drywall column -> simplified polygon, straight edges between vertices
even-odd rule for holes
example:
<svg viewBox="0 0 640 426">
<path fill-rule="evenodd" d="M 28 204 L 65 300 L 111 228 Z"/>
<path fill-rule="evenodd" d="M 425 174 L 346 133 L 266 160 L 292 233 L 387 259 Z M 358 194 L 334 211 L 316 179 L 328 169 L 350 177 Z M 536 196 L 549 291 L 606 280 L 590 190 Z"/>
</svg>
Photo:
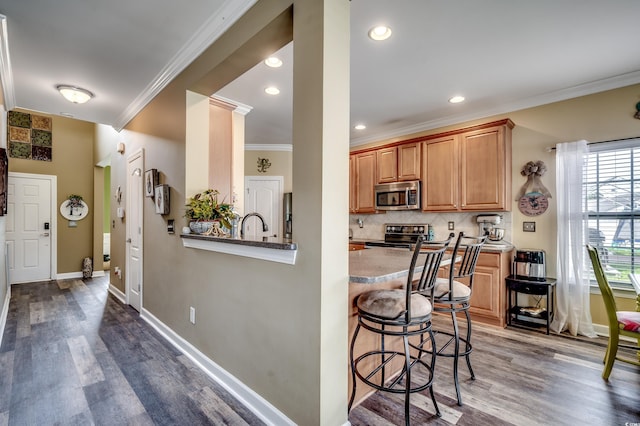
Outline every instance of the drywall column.
<svg viewBox="0 0 640 426">
<path fill-rule="evenodd" d="M 186 102 L 187 106 L 186 110 L 185 161 L 185 195 L 189 197 L 208 188 L 209 172 L 209 97 L 196 93 L 190 91 L 186 91 Z"/>
<path fill-rule="evenodd" d="M 317 369 L 319 388 L 309 389 L 319 400 L 319 425 L 339 425 L 347 422 L 347 365 L 348 259 L 347 251 L 348 239 L 349 121 L 349 2 L 342 0 L 298 0 L 294 4 L 293 158 L 293 182 L 295 225 L 294 238 L 300 246 L 298 263 L 310 272 L 300 284 L 311 288 L 318 303 L 311 305 L 306 321 L 310 321 L 313 335 L 307 338 L 309 351 L 317 351 L 303 358 L 320 362 Z"/>
</svg>

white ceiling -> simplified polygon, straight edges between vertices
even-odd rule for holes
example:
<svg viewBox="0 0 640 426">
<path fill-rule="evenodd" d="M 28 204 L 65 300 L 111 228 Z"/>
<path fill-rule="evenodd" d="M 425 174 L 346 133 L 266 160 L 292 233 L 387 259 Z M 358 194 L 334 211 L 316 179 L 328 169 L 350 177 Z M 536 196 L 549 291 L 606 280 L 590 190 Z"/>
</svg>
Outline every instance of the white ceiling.
<svg viewBox="0 0 640 426">
<path fill-rule="evenodd" d="M 351 5 L 351 124 L 362 122 L 368 126 L 364 131 L 351 130 L 352 145 L 475 119 L 619 87 L 640 83 L 640 44 L 637 39 L 640 0 L 547 0 L 525 1 L 503 0 L 352 0 Z M 70 113 L 79 119 L 122 127 L 167 83 L 256 0 L 190 0 L 188 8 L 182 3 L 163 0 L 113 0 L 109 2 L 82 0 L 0 0 L 0 13 L 6 15 L 15 106 L 53 114 Z M 292 47 L 287 45 L 281 53 L 285 64 L 281 69 L 269 69 L 262 63 L 216 94 L 254 108 L 247 116 L 246 144 L 291 144 Z M 68 104 L 53 88 L 61 83 L 83 86 L 97 95 L 85 105 Z M 372 42 L 366 35 L 369 28 L 382 22 L 393 29 L 393 35 L 387 42 Z M 266 96 L 263 90 L 269 84 L 278 85 L 282 93 L 276 97 Z M 446 101 L 455 94 L 465 95 L 467 102 L 454 105 Z M 635 112 L 634 105 L 629 105 L 630 115 Z"/>
</svg>

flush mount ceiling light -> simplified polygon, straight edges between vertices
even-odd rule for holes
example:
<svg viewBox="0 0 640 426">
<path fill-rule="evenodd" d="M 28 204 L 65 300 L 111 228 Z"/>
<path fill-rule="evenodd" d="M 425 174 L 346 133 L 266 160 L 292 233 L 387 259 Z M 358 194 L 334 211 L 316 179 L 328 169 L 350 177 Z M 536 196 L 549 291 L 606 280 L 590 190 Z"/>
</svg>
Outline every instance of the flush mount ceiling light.
<svg viewBox="0 0 640 426">
<path fill-rule="evenodd" d="M 357 130 L 362 130 L 366 129 L 366 126 L 363 124 L 358 124 L 353 127 Z"/>
<path fill-rule="evenodd" d="M 272 87 L 267 87 L 265 90 L 266 93 L 270 95 L 276 95 L 280 93 L 280 91 L 278 88 L 271 86 Z"/>
<path fill-rule="evenodd" d="M 283 62 L 278 58 L 273 56 L 268 58 L 263 62 L 268 66 L 273 68 L 277 68 L 281 66 L 282 66 Z"/>
<path fill-rule="evenodd" d="M 369 30 L 368 34 L 371 39 L 377 41 L 382 41 L 388 39 L 391 35 L 392 32 L 390 28 L 386 26 L 376 26 Z"/>
<path fill-rule="evenodd" d="M 450 98 L 449 101 L 451 103 L 459 103 L 464 101 L 466 97 L 457 95 Z"/>
<path fill-rule="evenodd" d="M 67 100 L 73 103 L 81 104 L 85 103 L 95 96 L 89 91 L 85 89 L 73 86 L 67 85 L 57 85 L 56 88 L 62 95 Z"/>
</svg>

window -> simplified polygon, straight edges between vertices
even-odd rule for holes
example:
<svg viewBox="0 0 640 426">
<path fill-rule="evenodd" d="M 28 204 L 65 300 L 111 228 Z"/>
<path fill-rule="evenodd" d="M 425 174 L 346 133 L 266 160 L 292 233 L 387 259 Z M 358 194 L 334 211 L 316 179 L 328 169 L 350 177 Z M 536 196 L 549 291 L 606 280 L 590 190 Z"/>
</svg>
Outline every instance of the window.
<svg viewBox="0 0 640 426">
<path fill-rule="evenodd" d="M 598 249 L 607 276 L 611 284 L 623 287 L 630 285 L 630 273 L 640 273 L 640 138 L 636 139 L 595 144 L 590 145 L 585 163 L 584 182 L 585 208 L 588 213 L 589 242 Z"/>
</svg>

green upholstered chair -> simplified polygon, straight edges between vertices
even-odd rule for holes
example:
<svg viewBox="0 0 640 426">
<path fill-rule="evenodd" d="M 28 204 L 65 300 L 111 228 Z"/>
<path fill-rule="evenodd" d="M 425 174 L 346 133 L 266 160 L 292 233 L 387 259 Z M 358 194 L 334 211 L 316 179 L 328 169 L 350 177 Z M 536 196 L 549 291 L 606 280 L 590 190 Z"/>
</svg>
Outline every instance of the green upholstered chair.
<svg viewBox="0 0 640 426">
<path fill-rule="evenodd" d="M 620 336 L 626 336 L 635 339 L 640 339 L 640 312 L 626 311 L 618 311 L 616 305 L 612 290 L 604 273 L 603 268 L 597 250 L 589 244 L 587 248 L 593 267 L 593 271 L 600 289 L 607 313 L 609 329 L 609 337 L 608 344 L 604 359 L 605 366 L 602 376 L 605 380 L 608 380 L 615 360 L 621 361 L 640 366 L 638 359 L 625 358 L 617 355 L 618 348 L 621 347 L 631 349 L 640 350 L 639 346 L 628 345 L 620 343 Z"/>
</svg>

